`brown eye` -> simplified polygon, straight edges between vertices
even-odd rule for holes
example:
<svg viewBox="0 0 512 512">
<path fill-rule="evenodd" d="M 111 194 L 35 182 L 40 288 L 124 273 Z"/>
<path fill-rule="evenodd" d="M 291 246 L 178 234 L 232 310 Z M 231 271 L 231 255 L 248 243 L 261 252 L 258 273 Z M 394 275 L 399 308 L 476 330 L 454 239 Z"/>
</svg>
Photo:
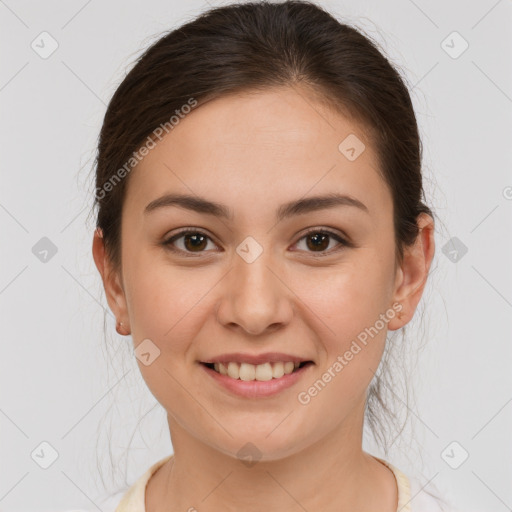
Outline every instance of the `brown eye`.
<svg viewBox="0 0 512 512">
<path fill-rule="evenodd" d="M 314 251 L 319 250 L 321 251 L 327 249 L 329 245 L 329 235 L 322 233 L 314 233 L 316 234 L 306 236 L 307 242 L 307 247 Z"/>
<path fill-rule="evenodd" d="M 208 242 L 213 242 L 207 234 L 201 231 L 188 229 L 182 231 L 163 242 L 163 245 L 173 252 L 180 253 L 186 256 L 207 252 Z M 311 253 L 318 253 L 318 256 L 328 255 L 333 252 L 336 252 L 344 247 L 353 247 L 350 243 L 339 235 L 329 230 L 321 230 L 317 228 L 310 231 L 299 240 L 298 245 L 302 240 L 306 241 L 306 247 L 304 250 Z M 338 242 L 333 250 L 328 250 L 332 245 L 333 240 Z"/>
<path fill-rule="evenodd" d="M 327 251 L 330 245 L 333 240 L 338 242 L 337 246 L 349 246 L 350 244 L 337 234 L 333 232 L 315 229 L 310 231 L 298 241 L 306 240 L 306 252 L 313 252 L 320 253 L 320 255 L 325 255 L 322 253 L 329 253 L 337 251 L 337 249 Z"/>
<path fill-rule="evenodd" d="M 191 253 L 199 253 L 204 252 L 210 240 L 210 237 L 201 231 L 193 230 L 185 230 L 173 236 L 164 242 L 163 245 L 176 252 Z M 176 242 L 181 241 L 182 238 L 182 245 L 180 248 Z"/>
<path fill-rule="evenodd" d="M 188 234 L 184 236 L 184 245 L 187 250 L 196 251 L 200 251 L 205 248 L 207 244 L 206 241 L 207 237 L 200 234 Z"/>
</svg>

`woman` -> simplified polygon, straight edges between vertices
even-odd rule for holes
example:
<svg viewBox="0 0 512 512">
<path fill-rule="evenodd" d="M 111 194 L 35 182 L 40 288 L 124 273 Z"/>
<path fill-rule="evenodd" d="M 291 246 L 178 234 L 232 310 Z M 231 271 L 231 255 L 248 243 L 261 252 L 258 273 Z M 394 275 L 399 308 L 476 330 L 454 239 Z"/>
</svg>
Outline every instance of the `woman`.
<svg viewBox="0 0 512 512">
<path fill-rule="evenodd" d="M 140 371 L 152 394 L 166 410 L 174 453 L 151 467 L 116 503 L 118 512 L 326 510 L 381 512 L 443 510 L 436 500 L 414 490 L 408 477 L 393 465 L 362 450 L 362 433 L 372 391 L 370 384 L 381 362 L 388 332 L 400 329 L 410 321 L 422 296 L 434 253 L 434 219 L 423 199 L 420 140 L 410 96 L 400 76 L 370 40 L 310 2 L 291 1 L 277 4 L 251 3 L 214 8 L 159 39 L 141 57 L 117 89 L 107 109 L 99 141 L 96 175 L 97 226 L 92 251 L 119 334 L 132 336 Z"/>
</svg>

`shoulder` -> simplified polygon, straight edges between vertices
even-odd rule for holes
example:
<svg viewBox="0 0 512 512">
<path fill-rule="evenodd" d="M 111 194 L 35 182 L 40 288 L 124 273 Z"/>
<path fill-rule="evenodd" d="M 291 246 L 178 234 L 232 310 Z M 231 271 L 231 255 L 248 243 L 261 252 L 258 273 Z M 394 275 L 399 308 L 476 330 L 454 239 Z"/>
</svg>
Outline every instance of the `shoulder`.
<svg viewBox="0 0 512 512">
<path fill-rule="evenodd" d="M 398 492 L 398 512 L 458 512 L 442 494 L 432 483 L 427 487 L 428 482 L 423 484 L 414 477 L 409 477 L 400 470 L 400 469 L 384 459 L 373 456 L 380 462 L 387 466 L 394 473 L 396 480 Z"/>
<path fill-rule="evenodd" d="M 442 494 L 439 490 L 431 485 L 429 485 L 429 489 L 427 491 L 425 484 L 421 484 L 416 478 L 410 478 L 410 498 L 411 512 L 458 512 Z"/>
<path fill-rule="evenodd" d="M 103 512 L 143 512 L 145 509 L 145 496 L 146 486 L 150 478 L 157 470 L 161 466 L 172 457 L 172 454 L 157 461 L 143 473 L 139 477 L 131 486 L 127 487 L 116 493 L 106 497 L 94 504 L 96 508 L 80 509 L 70 509 L 61 512 L 96 512 L 100 510 Z"/>
<path fill-rule="evenodd" d="M 117 507 L 111 511 L 113 512 L 145 512 L 145 505 L 146 487 L 152 475 L 166 462 L 174 455 L 172 454 L 159 460 L 149 467 L 128 489 L 112 498 L 111 503 Z"/>
</svg>

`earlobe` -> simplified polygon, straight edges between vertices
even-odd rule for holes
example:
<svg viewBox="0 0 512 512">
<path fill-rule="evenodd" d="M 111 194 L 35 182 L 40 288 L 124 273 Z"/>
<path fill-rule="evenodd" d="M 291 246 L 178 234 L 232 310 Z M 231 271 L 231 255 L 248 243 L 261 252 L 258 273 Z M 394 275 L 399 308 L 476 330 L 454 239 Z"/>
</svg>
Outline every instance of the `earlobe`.
<svg viewBox="0 0 512 512">
<path fill-rule="evenodd" d="M 116 322 L 116 330 L 118 334 L 126 336 L 127 335 L 131 334 L 131 332 L 124 327 L 123 322 L 117 321 Z"/>
<path fill-rule="evenodd" d="M 401 266 L 397 271 L 397 277 L 395 281 L 395 292 L 393 298 L 393 302 L 400 302 L 402 305 L 402 309 L 395 319 L 391 320 L 388 325 L 388 330 L 395 330 L 400 328 L 407 324 L 413 316 L 424 290 L 428 276 L 435 249 L 434 236 L 434 223 L 432 217 L 425 213 L 419 215 L 417 220 L 419 229 L 418 235 L 413 245 L 408 247 L 404 248 L 404 258 Z"/>
</svg>

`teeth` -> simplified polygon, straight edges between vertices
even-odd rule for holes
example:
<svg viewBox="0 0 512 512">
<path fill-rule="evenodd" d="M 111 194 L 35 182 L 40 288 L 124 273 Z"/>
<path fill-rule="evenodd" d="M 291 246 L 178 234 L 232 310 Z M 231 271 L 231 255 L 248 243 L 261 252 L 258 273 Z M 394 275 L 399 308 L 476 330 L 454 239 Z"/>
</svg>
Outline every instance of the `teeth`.
<svg viewBox="0 0 512 512">
<path fill-rule="evenodd" d="M 228 365 L 227 372 L 228 376 L 234 379 L 238 379 L 239 377 L 239 372 L 240 368 L 238 364 L 235 362 L 229 362 Z"/>
<path fill-rule="evenodd" d="M 279 362 L 273 363 L 267 362 L 262 364 L 256 365 L 245 363 L 229 362 L 227 365 L 222 363 L 214 363 L 214 370 L 221 374 L 229 376 L 234 379 L 239 379 L 245 381 L 267 381 L 279 378 L 286 374 L 290 374 L 301 365 L 301 363 L 288 361 L 289 362 Z"/>
<path fill-rule="evenodd" d="M 242 380 L 246 381 L 255 380 L 256 371 L 256 367 L 254 365 L 245 363 L 241 363 L 239 370 L 239 378 Z"/>
<path fill-rule="evenodd" d="M 284 374 L 284 363 L 281 362 L 277 362 L 272 365 L 273 366 L 272 370 L 273 378 L 279 378 L 283 376 Z"/>
<path fill-rule="evenodd" d="M 285 374 L 289 374 L 293 372 L 294 368 L 294 363 L 292 362 L 287 362 L 285 363 L 284 364 L 284 372 Z"/>
<path fill-rule="evenodd" d="M 259 381 L 265 381 L 272 380 L 273 376 L 273 373 L 271 364 L 267 362 L 268 363 L 261 364 L 256 366 L 255 369 L 255 379 Z"/>
</svg>

